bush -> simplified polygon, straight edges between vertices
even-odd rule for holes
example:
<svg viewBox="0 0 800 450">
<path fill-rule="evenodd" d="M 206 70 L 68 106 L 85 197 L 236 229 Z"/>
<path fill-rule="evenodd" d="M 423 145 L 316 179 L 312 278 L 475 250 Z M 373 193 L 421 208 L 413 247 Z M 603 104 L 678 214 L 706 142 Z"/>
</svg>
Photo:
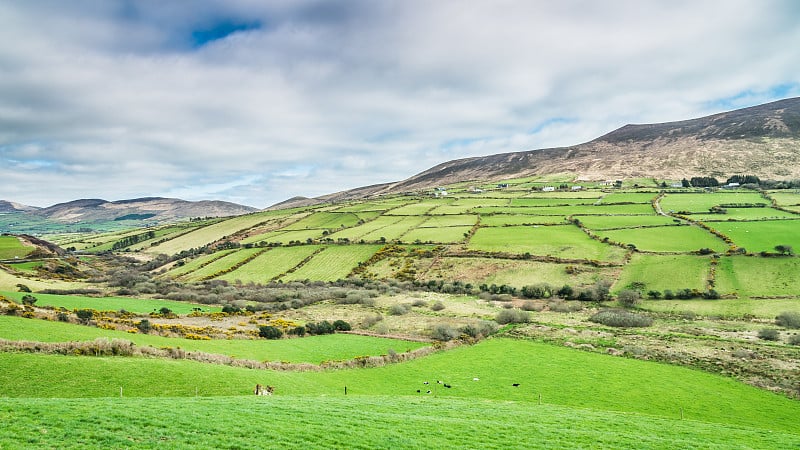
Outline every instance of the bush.
<svg viewBox="0 0 800 450">
<path fill-rule="evenodd" d="M 423 307 L 427 306 L 427 302 L 425 300 L 419 299 L 417 299 L 413 301 L 412 306 L 417 307 Z"/>
<path fill-rule="evenodd" d="M 228 304 L 227 304 L 222 307 L 222 312 L 224 313 L 233 314 L 237 314 L 242 312 L 242 309 L 236 306 Z"/>
<path fill-rule="evenodd" d="M 772 329 L 761 329 L 758 333 L 758 337 L 763 340 L 770 341 L 777 341 L 780 335 L 778 330 Z"/>
<path fill-rule="evenodd" d="M 555 312 L 574 312 L 579 311 L 583 309 L 583 304 L 577 301 L 553 301 L 548 304 L 549 310 Z"/>
<path fill-rule="evenodd" d="M 388 313 L 391 315 L 403 315 L 408 313 L 409 309 L 407 305 L 399 304 L 395 304 L 390 307 Z"/>
<path fill-rule="evenodd" d="M 65 312 L 61 311 L 60 313 L 59 311 L 56 315 L 57 320 L 61 322 L 69 322 L 69 314 Z"/>
<path fill-rule="evenodd" d="M 441 341 L 449 341 L 459 337 L 461 333 L 448 325 L 443 324 L 439 324 L 433 327 L 431 332 L 431 336 L 434 340 Z"/>
<path fill-rule="evenodd" d="M 647 327 L 652 325 L 653 320 L 649 317 L 624 310 L 614 309 L 607 309 L 599 311 L 588 319 L 592 322 L 599 323 L 607 326 L 618 327 Z"/>
<path fill-rule="evenodd" d="M 291 329 L 288 333 L 294 335 L 302 337 L 306 334 L 306 328 L 303 326 L 298 326 L 296 327 Z"/>
<path fill-rule="evenodd" d="M 499 312 L 496 316 L 495 321 L 500 324 L 519 323 L 525 323 L 529 321 L 529 313 L 518 309 L 507 309 Z"/>
<path fill-rule="evenodd" d="M 431 306 L 431 310 L 436 311 L 440 311 L 444 309 L 445 309 L 445 307 L 444 303 L 440 301 L 437 301 Z"/>
<path fill-rule="evenodd" d="M 136 324 L 136 328 L 141 332 L 146 334 L 150 332 L 152 328 L 152 326 L 148 319 L 143 319 L 138 323 Z"/>
<path fill-rule="evenodd" d="M 485 321 L 481 321 L 469 324 L 461 328 L 461 332 L 466 335 L 475 338 L 486 337 L 492 334 L 497 328 L 495 324 L 491 322 Z"/>
<path fill-rule="evenodd" d="M 617 298 L 619 303 L 624 307 L 633 307 L 641 302 L 641 296 L 639 292 L 635 290 L 629 289 L 624 289 L 618 293 Z"/>
<path fill-rule="evenodd" d="M 786 328 L 795 329 L 800 329 L 800 312 L 794 311 L 784 311 L 777 316 L 775 320 L 776 325 Z"/>
<path fill-rule="evenodd" d="M 383 320 L 383 316 L 378 313 L 374 313 L 376 314 L 366 316 L 362 321 L 362 324 L 361 324 L 363 328 L 369 328 L 376 324 L 382 320 Z"/>
<path fill-rule="evenodd" d="M 524 302 L 521 308 L 525 311 L 533 311 L 538 312 L 542 310 L 543 306 L 532 301 L 527 301 L 525 302 Z"/>
<path fill-rule="evenodd" d="M 323 321 L 318 323 L 308 323 L 306 326 L 306 330 L 308 334 L 316 335 L 331 334 L 335 331 L 334 325 L 327 321 Z"/>
<path fill-rule="evenodd" d="M 81 309 L 76 311 L 77 316 L 82 322 L 87 323 L 92 319 L 94 314 L 93 310 L 89 309 Z"/>
<path fill-rule="evenodd" d="M 32 295 L 28 294 L 22 296 L 21 301 L 23 305 L 28 305 L 32 306 L 36 303 L 38 299 Z"/>
<path fill-rule="evenodd" d="M 788 342 L 791 345 L 796 345 L 800 346 L 800 335 L 798 335 L 796 334 L 789 337 Z"/>
<path fill-rule="evenodd" d="M 283 332 L 280 328 L 273 326 L 260 326 L 259 329 L 259 336 L 268 339 L 279 339 L 283 336 Z"/>
<path fill-rule="evenodd" d="M 335 331 L 349 331 L 352 329 L 351 325 L 347 322 L 343 320 L 337 320 L 333 322 L 333 326 Z"/>
</svg>

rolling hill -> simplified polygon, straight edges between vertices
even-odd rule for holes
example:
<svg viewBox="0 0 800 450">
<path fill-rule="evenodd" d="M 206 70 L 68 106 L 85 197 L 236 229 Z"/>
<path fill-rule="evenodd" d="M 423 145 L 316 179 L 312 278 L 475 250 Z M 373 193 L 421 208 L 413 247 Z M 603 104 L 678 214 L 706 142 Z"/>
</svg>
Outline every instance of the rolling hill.
<svg viewBox="0 0 800 450">
<path fill-rule="evenodd" d="M 727 177 L 738 174 L 752 174 L 764 179 L 800 178 L 800 98 L 791 98 L 766 104 L 689 120 L 655 124 L 629 124 L 586 143 L 567 147 L 523 151 L 460 159 L 445 162 L 402 181 L 358 188 L 319 197 L 323 201 L 354 199 L 383 194 L 404 192 L 469 181 L 483 181 L 562 173 L 570 174 L 574 181 L 595 181 L 640 178 L 678 179 L 705 176 Z"/>
</svg>

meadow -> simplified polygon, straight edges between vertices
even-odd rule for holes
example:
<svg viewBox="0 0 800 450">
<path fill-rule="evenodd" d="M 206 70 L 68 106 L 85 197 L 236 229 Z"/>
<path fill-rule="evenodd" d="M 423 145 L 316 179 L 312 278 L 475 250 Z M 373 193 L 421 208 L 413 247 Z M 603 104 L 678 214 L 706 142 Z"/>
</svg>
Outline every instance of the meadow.
<svg viewBox="0 0 800 450">
<path fill-rule="evenodd" d="M 701 291 L 705 290 L 711 262 L 711 258 L 707 256 L 681 255 L 659 255 L 637 254 L 632 256 L 631 261 L 625 266 L 615 284 L 614 288 L 615 292 L 629 287 L 636 283 L 644 283 L 644 292 L 651 290 L 661 291 L 668 289 L 674 292 L 687 288 Z"/>
<path fill-rule="evenodd" d="M 780 220 L 776 221 L 735 222 L 709 223 L 710 227 L 731 238 L 736 245 L 754 253 L 763 251 L 774 252 L 774 247 L 778 245 L 788 245 L 800 249 L 800 221 L 794 220 Z"/>
<path fill-rule="evenodd" d="M 598 236 L 609 239 L 613 242 L 619 242 L 629 245 L 633 245 L 641 251 L 656 252 L 688 252 L 697 251 L 703 248 L 708 248 L 716 252 L 724 252 L 728 247 L 725 242 L 700 228 L 689 226 L 678 227 L 672 226 L 658 227 L 618 230 L 597 231 Z"/>
<path fill-rule="evenodd" d="M 37 300 L 35 306 L 47 306 L 57 308 L 65 308 L 69 310 L 78 309 L 92 309 L 100 311 L 118 311 L 123 310 L 139 314 L 145 314 L 167 308 L 178 314 L 188 314 L 198 307 L 207 312 L 220 311 L 220 306 L 202 305 L 176 301 L 157 299 L 145 299 L 126 297 L 91 297 L 68 295 L 33 293 Z M 25 294 L 21 292 L 0 291 L 0 295 L 10 298 L 19 303 Z"/>
<path fill-rule="evenodd" d="M 13 236 L 0 236 L 0 259 L 9 259 L 22 258 L 29 254 L 33 249 L 32 247 L 26 246 L 21 243 L 20 240 Z"/>
<path fill-rule="evenodd" d="M 470 249 L 491 252 L 504 252 L 518 254 L 529 253 L 533 255 L 545 256 L 549 255 L 561 258 L 592 259 L 611 261 L 618 260 L 624 250 L 602 244 L 590 238 L 577 227 L 569 225 L 563 226 L 518 226 L 487 228 L 479 228 L 468 244 Z"/>
</svg>

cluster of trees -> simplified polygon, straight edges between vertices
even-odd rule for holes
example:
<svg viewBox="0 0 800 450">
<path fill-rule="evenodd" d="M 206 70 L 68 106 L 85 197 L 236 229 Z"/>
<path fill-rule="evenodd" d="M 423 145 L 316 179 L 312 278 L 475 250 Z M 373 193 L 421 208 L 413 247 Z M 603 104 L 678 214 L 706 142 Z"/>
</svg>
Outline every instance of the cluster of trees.
<svg viewBox="0 0 800 450">
<path fill-rule="evenodd" d="M 151 230 L 144 233 L 128 236 L 120 240 L 115 242 L 112 246 L 112 251 L 115 251 L 123 249 L 144 241 L 155 238 L 155 231 Z"/>
<path fill-rule="evenodd" d="M 304 326 L 299 326 L 292 329 L 287 333 L 298 336 L 303 336 L 307 334 L 312 335 L 317 335 L 332 334 L 337 331 L 349 331 L 352 329 L 351 324 L 343 320 L 337 320 L 332 323 L 328 321 L 323 321 L 316 323 L 309 323 Z M 282 329 L 271 325 L 259 326 L 259 336 L 268 339 L 280 339 L 284 334 Z"/>
<path fill-rule="evenodd" d="M 721 183 L 714 177 L 709 177 L 693 177 L 688 181 L 685 177 L 681 182 L 684 187 L 718 187 Z M 748 184 L 757 186 L 761 184 L 761 180 L 757 176 L 751 175 L 735 175 L 728 178 L 725 182 L 725 184 L 737 183 L 740 185 Z"/>
</svg>

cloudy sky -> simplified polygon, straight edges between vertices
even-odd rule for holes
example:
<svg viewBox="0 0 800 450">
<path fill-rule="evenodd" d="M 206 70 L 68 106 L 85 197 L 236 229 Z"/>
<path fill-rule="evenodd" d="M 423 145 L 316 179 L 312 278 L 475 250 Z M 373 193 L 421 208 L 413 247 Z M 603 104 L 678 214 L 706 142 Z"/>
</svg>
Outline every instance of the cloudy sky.
<svg viewBox="0 0 800 450">
<path fill-rule="evenodd" d="M 386 1 L 224 0 L 216 1 L 8 0 L 0 2 L 0 198 L 38 206 L 82 198 L 122 199 L 149 196 L 228 200 L 262 208 L 295 195 L 314 196 L 365 185 L 400 180 L 449 159 L 582 143 L 624 125 L 685 119 L 800 95 L 800 2 L 759 0 L 457 1 L 419 0 Z"/>
</svg>

